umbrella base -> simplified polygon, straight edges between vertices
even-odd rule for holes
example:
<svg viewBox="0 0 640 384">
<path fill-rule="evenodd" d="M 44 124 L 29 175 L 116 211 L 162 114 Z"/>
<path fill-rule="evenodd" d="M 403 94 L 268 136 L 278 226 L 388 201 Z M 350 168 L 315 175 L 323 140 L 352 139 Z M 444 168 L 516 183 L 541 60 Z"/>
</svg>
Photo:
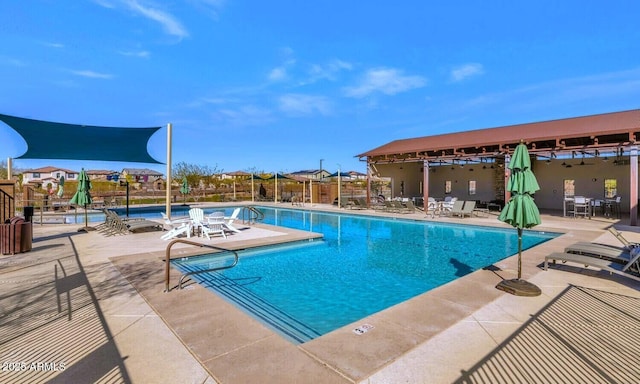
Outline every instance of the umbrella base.
<svg viewBox="0 0 640 384">
<path fill-rule="evenodd" d="M 533 284 L 521 279 L 512 279 L 510 280 L 504 280 L 499 283 L 495 286 L 498 289 L 517 296 L 526 296 L 530 297 L 542 295 L 540 288 Z"/>
<path fill-rule="evenodd" d="M 94 231 L 97 229 L 93 227 L 83 227 L 79 229 L 78 228 L 78 232 L 87 232 Z"/>
</svg>

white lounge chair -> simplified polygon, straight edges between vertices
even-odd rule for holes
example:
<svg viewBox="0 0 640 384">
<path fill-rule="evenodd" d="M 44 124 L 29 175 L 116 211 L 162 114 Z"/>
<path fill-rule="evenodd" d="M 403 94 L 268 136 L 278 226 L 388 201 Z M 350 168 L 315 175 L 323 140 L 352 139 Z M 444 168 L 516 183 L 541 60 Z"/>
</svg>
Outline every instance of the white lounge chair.
<svg viewBox="0 0 640 384">
<path fill-rule="evenodd" d="M 163 218 L 165 224 L 168 228 L 167 233 L 163 234 L 161 237 L 162 240 L 167 240 L 175 238 L 183 234 L 185 234 L 187 238 L 190 238 L 192 227 L 190 218 L 186 218 L 170 219 L 163 211 L 161 214 Z"/>
<path fill-rule="evenodd" d="M 225 223 L 225 227 L 234 232 L 239 233 L 240 233 L 240 230 L 236 228 L 233 224 L 236 219 L 238 219 L 239 214 L 241 211 L 241 207 L 240 209 L 239 207 L 234 209 L 231 216 L 228 217 L 224 217 Z"/>
</svg>

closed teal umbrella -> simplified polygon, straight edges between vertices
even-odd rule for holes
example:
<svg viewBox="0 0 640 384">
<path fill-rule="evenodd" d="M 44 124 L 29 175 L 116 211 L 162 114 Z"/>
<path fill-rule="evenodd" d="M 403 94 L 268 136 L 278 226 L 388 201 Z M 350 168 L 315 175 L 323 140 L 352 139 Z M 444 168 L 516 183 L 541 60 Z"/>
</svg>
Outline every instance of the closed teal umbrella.
<svg viewBox="0 0 640 384">
<path fill-rule="evenodd" d="M 523 229 L 533 227 L 541 223 L 539 211 L 532 196 L 537 191 L 540 189 L 535 176 L 531 170 L 531 163 L 528 151 L 526 145 L 521 142 L 516 148 L 513 154 L 508 167 L 512 171 L 507 184 L 507 189 L 511 192 L 512 196 L 499 215 L 498 219 L 516 228 L 518 232 L 518 274 L 517 279 L 508 280 L 504 280 L 497 285 L 497 288 L 510 293 L 521 296 L 537 296 L 541 294 L 541 290 L 536 286 L 526 281 L 521 279 L 522 235 Z"/>
<path fill-rule="evenodd" d="M 64 193 L 64 185 L 65 179 L 63 175 L 61 175 L 58 184 L 58 189 L 57 196 L 61 199 Z"/>
<path fill-rule="evenodd" d="M 94 228 L 88 226 L 88 222 L 87 205 L 90 205 L 92 202 L 91 193 L 90 195 L 91 184 L 89 179 L 84 169 L 82 169 L 79 175 L 78 180 L 78 186 L 76 192 L 70 201 L 71 204 L 83 206 L 85 211 L 85 231 L 94 230 Z"/>
<path fill-rule="evenodd" d="M 183 194 L 183 205 L 186 205 L 186 196 L 189 192 L 189 187 L 188 182 L 186 177 L 183 177 L 182 182 L 182 184 L 180 189 L 180 193 Z"/>
</svg>

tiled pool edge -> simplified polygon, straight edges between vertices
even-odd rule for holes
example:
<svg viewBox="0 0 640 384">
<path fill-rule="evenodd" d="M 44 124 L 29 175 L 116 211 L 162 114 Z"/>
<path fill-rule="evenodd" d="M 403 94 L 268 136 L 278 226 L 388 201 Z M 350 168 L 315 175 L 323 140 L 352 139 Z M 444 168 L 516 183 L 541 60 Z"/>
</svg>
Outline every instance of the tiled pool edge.
<svg viewBox="0 0 640 384">
<path fill-rule="evenodd" d="M 357 344 L 352 337 L 359 337 L 352 332 L 352 324 L 298 347 L 304 354 L 312 357 L 309 367 L 314 367 L 318 361 L 321 366 L 330 367 L 329 371 L 345 376 L 356 382 L 362 380 L 398 359 L 421 343 L 460 320 L 474 308 L 483 306 L 503 294 L 492 287 L 499 281 L 495 273 L 485 270 L 457 280 L 442 287 L 432 294 L 425 294 L 360 321 L 367 322 L 376 321 L 376 328 L 367 334 L 368 339 L 363 343 L 361 338 Z M 476 285 L 478 281 L 485 281 L 481 285 L 489 296 L 483 300 L 474 299 L 475 305 L 471 308 L 465 309 L 463 304 L 454 304 L 455 312 L 461 314 L 455 319 L 448 317 L 436 319 L 445 323 L 446 327 L 439 329 L 423 330 L 417 333 L 406 332 L 412 327 L 406 325 L 398 326 L 388 319 L 394 317 L 392 312 L 401 307 L 419 309 L 421 300 L 446 304 L 453 303 L 452 298 L 461 297 L 459 288 L 449 286 L 457 282 Z M 240 347 L 234 346 L 229 350 L 214 357 L 206 354 L 203 357 L 192 351 L 205 366 L 223 367 L 225 374 L 231 374 L 234 370 L 235 364 L 229 357 L 242 354 L 252 355 L 253 351 L 267 344 L 273 343 L 289 357 L 296 355 L 295 360 L 302 357 L 288 348 L 280 345 L 283 340 L 278 336 L 269 333 L 261 334 L 258 338 Z M 523 269 L 539 271 L 535 266 L 540 263 L 529 261 L 528 253 L 543 254 L 551 251 L 537 248 L 550 247 L 556 250 L 562 244 L 556 244 L 557 240 L 565 236 L 561 236 L 525 252 Z M 153 305 L 156 300 L 164 301 L 168 295 L 164 297 L 154 294 L 147 298 L 147 293 L 139 290 L 149 303 L 170 326 L 173 322 L 166 321 L 173 315 L 165 310 L 163 305 Z M 258 355 L 252 361 L 252 365 L 261 366 L 262 377 L 266 377 L 274 370 L 270 360 Z M 239 312 L 242 316 L 229 315 L 246 324 L 248 319 L 254 321 L 239 310 L 226 308 L 224 313 Z M 186 346 L 190 345 L 187 335 L 181 333 L 185 330 L 172 328 Z M 511 273 L 508 265 L 513 263 L 513 256 L 501 262 L 505 264 L 504 273 Z M 189 291 L 189 295 L 197 292 L 207 292 L 204 288 L 199 287 Z M 208 344 L 215 345 L 220 344 L 220 340 L 214 336 Z M 344 342 L 344 349 L 332 342 L 332 338 Z M 384 331 L 385 326 L 400 330 L 394 333 Z M 597 233 L 591 232 L 581 237 L 592 239 Z M 190 341 L 202 344 L 202 331 L 196 340 Z M 197 305 L 187 311 L 197 312 L 202 309 Z M 576 241 L 575 236 L 570 236 L 565 242 Z M 381 350 L 386 352 L 385 356 L 376 355 Z M 135 279 L 127 277 L 135 287 Z M 430 323 L 423 318 L 418 323 Z M 205 326 L 212 329 L 212 323 Z M 240 371 L 247 367 L 238 367 Z M 372 361 L 371 354 L 375 355 Z"/>
</svg>

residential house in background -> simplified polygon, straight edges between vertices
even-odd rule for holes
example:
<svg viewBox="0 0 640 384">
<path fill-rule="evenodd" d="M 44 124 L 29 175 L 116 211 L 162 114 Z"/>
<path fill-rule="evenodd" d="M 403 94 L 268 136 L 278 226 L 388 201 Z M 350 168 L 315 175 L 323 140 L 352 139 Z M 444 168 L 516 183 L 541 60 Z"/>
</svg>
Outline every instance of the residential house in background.
<svg viewBox="0 0 640 384">
<path fill-rule="evenodd" d="M 103 181 L 111 181 L 114 175 L 119 175 L 119 171 L 107 170 L 86 170 L 86 173 L 90 180 Z"/>
<path fill-rule="evenodd" d="M 219 177 L 223 180 L 228 179 L 238 180 L 249 179 L 251 175 L 252 174 L 242 171 L 233 171 L 235 172 L 221 173 Z"/>
<path fill-rule="evenodd" d="M 23 177 L 22 184 L 31 184 L 38 187 L 47 188 L 48 184 L 51 184 L 51 189 L 57 189 L 59 181 L 61 176 L 64 176 L 65 180 L 74 181 L 78 179 L 79 172 L 71 170 L 50 166 L 27 170 L 23 172 Z"/>
<path fill-rule="evenodd" d="M 146 168 L 142 169 L 134 168 L 123 168 L 123 169 L 118 180 L 124 181 L 129 180 L 135 189 L 162 189 L 165 184 L 164 177 L 162 173 Z"/>
<path fill-rule="evenodd" d="M 320 180 L 329 176 L 331 173 L 326 170 L 323 170 L 315 169 L 313 170 L 302 170 L 291 173 L 290 175 L 307 179 L 312 180 Z"/>
</svg>

